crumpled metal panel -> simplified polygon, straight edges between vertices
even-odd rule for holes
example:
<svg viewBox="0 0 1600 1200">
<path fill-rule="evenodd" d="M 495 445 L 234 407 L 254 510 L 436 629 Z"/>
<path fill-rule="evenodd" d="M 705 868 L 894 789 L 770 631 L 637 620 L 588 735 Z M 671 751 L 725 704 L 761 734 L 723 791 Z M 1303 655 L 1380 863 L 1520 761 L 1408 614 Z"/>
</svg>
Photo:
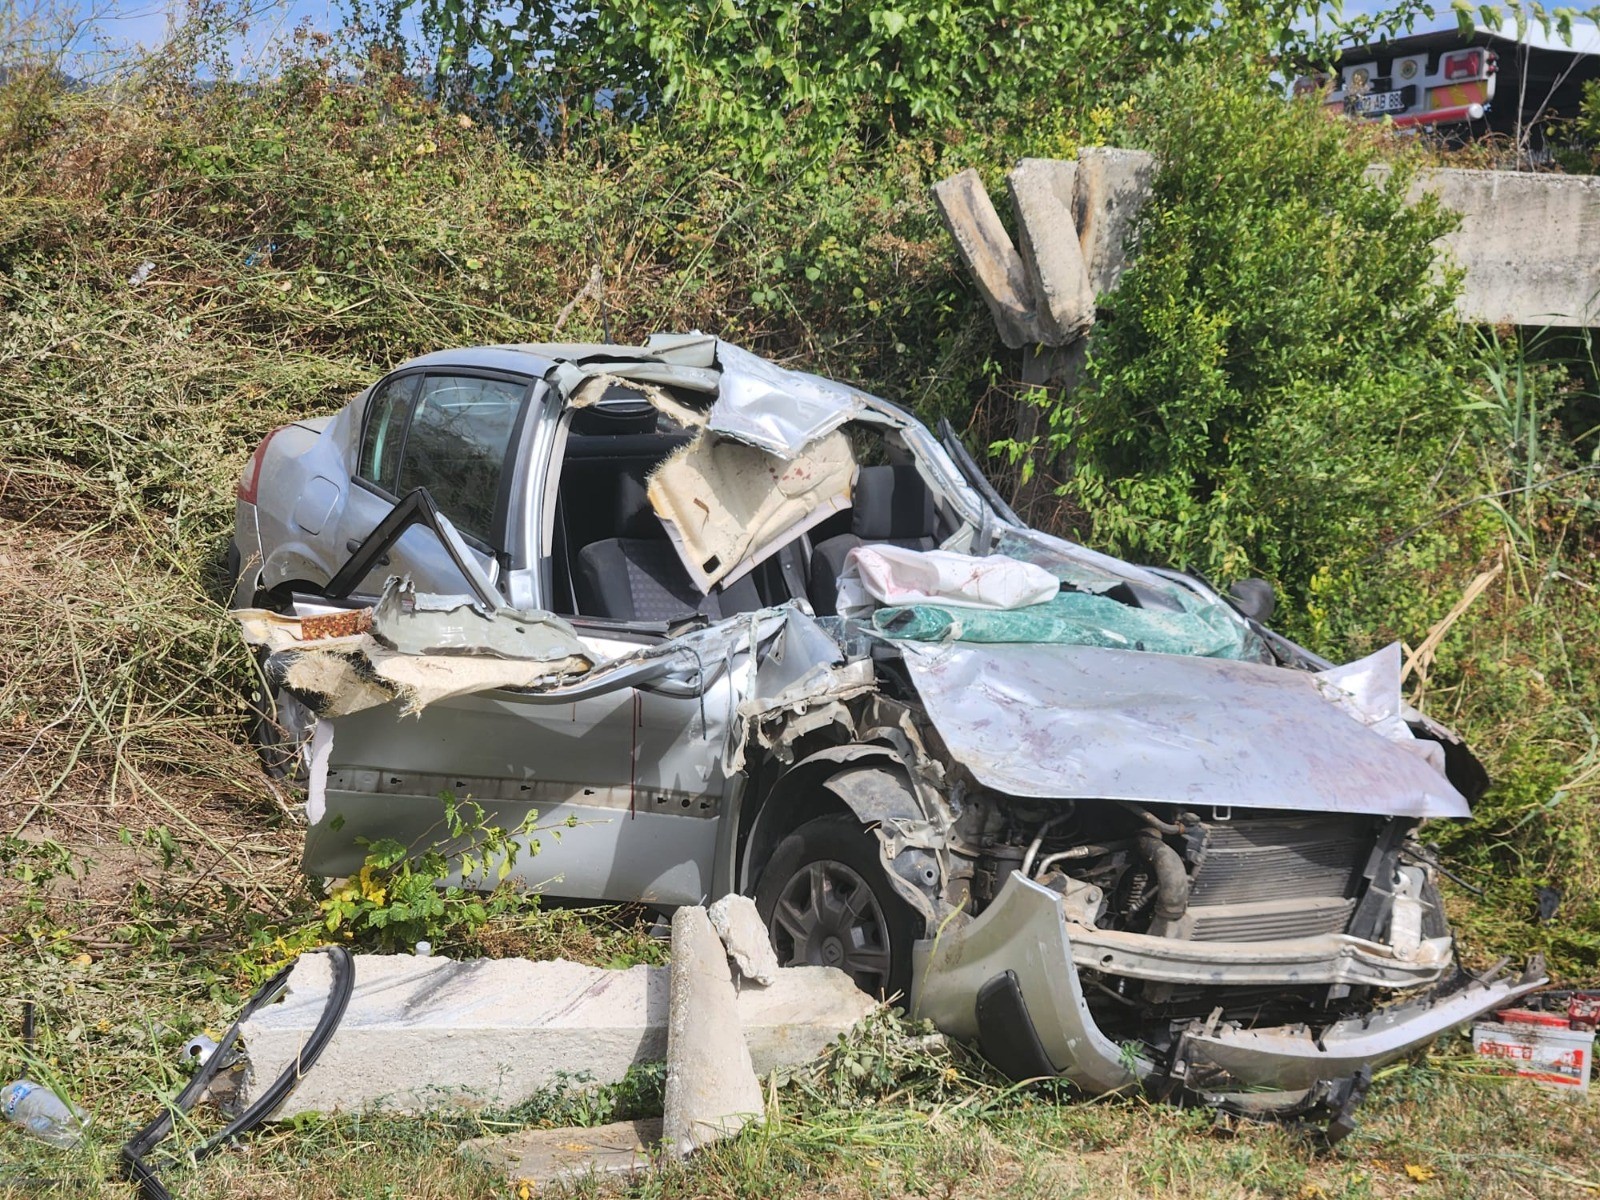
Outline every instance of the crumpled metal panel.
<svg viewBox="0 0 1600 1200">
<path fill-rule="evenodd" d="M 418 594 L 407 581 L 391 578 L 370 616 L 373 638 L 392 650 L 406 654 L 459 654 L 544 662 L 587 657 L 587 650 L 567 620 L 542 611 L 523 612 L 504 606 L 486 614 L 473 596 Z"/>
<path fill-rule="evenodd" d="M 816 375 L 788 370 L 721 340 L 717 344 L 717 359 L 722 372 L 718 395 L 709 412 L 708 429 L 751 445 L 784 459 L 795 457 L 806 445 L 843 425 L 868 407 L 866 394 Z"/>
<path fill-rule="evenodd" d="M 1200 806 L 1283 809 L 1419 817 L 1466 817 L 1468 802 L 1438 771 L 1329 703 L 1314 675 L 1251 663 L 1063 645 L 901 645 L 911 677 L 950 753 L 985 786 L 1006 794 L 1037 798 L 1118 799 Z"/>
</svg>

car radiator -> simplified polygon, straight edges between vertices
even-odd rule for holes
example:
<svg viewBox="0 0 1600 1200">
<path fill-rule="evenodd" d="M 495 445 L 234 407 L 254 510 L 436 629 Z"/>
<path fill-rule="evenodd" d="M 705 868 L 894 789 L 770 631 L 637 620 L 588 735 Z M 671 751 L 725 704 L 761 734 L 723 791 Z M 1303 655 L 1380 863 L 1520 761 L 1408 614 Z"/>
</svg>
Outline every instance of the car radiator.
<svg viewBox="0 0 1600 1200">
<path fill-rule="evenodd" d="M 1204 860 L 1192 878 L 1188 909 L 1176 935 L 1193 940 L 1249 942 L 1304 937 L 1345 931 L 1357 903 L 1357 889 L 1377 834 L 1372 821 L 1364 817 L 1329 817 L 1244 819 L 1207 823 L 1208 840 Z"/>
</svg>

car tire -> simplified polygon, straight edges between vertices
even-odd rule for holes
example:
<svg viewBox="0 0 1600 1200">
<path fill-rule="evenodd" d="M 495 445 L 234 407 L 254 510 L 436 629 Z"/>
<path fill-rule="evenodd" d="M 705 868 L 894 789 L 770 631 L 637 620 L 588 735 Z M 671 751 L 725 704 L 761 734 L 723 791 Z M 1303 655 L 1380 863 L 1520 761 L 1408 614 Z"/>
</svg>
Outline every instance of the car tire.
<svg viewBox="0 0 1600 1200">
<path fill-rule="evenodd" d="M 1430 877 L 1423 885 L 1420 896 L 1422 907 L 1421 933 L 1424 938 L 1451 937 L 1453 933 L 1446 918 L 1442 896 L 1434 880 Z"/>
<path fill-rule="evenodd" d="M 777 845 L 764 868 L 754 898 L 782 966 L 823 965 L 842 968 L 864 992 L 879 998 L 906 998 L 911 980 L 911 948 L 916 936 L 915 914 L 893 889 L 880 859 L 877 840 L 853 816 L 831 815 L 804 823 Z"/>
<path fill-rule="evenodd" d="M 269 687 L 258 657 L 258 666 L 244 686 L 248 740 L 255 749 L 264 771 L 271 779 L 288 784 L 304 784 L 307 774 L 307 753 L 312 713 L 285 689 Z"/>
</svg>

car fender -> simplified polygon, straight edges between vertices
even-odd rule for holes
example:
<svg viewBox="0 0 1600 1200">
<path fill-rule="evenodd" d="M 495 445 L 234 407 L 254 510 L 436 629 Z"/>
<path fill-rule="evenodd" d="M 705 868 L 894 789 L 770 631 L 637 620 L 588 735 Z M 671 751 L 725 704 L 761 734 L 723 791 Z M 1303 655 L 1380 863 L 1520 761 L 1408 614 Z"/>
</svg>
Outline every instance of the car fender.
<svg viewBox="0 0 1600 1200">
<path fill-rule="evenodd" d="M 800 824 L 831 811 L 849 811 L 878 838 L 881 858 L 896 892 L 926 919 L 932 919 L 945 874 L 941 844 L 911 782 L 909 772 L 899 754 L 887 746 L 857 743 L 826 748 L 796 763 L 775 782 L 752 819 L 741 876 L 742 889 L 749 893 L 776 845 Z"/>
<path fill-rule="evenodd" d="M 270 553 L 258 576 L 258 587 L 262 590 L 270 590 L 289 582 L 300 581 L 324 585 L 332 578 L 334 572 L 323 559 L 317 546 L 311 542 L 303 539 L 278 544 Z"/>
</svg>

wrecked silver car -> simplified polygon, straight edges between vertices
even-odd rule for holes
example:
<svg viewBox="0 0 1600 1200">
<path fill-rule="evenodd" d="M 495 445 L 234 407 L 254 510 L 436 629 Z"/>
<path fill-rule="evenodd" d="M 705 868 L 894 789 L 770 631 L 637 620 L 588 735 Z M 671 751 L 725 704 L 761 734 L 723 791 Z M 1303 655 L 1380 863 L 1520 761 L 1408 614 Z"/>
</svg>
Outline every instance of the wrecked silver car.
<svg viewBox="0 0 1600 1200">
<path fill-rule="evenodd" d="M 1371 1070 L 1542 984 L 1537 966 L 1519 979 L 1465 977 L 1457 966 L 1418 823 L 1462 816 L 1487 779 L 1459 739 L 1402 702 L 1398 647 L 1336 668 L 1266 629 L 1257 592 L 1226 598 L 1195 578 L 1126 563 L 1023 526 L 946 429 L 942 441 L 895 405 L 700 335 L 670 335 L 643 345 L 513 345 L 433 354 L 402 366 L 330 419 L 287 426 L 263 442 L 238 485 L 234 607 L 271 688 L 265 749 L 300 761 L 307 792 L 306 871 L 328 877 L 354 873 L 371 838 L 422 844 L 436 834 L 445 793 L 475 798 L 507 829 L 538 813 L 538 852 L 517 858 L 512 880 L 560 896 L 676 906 L 737 890 L 754 896 L 783 962 L 837 965 L 871 993 L 895 995 L 1016 1077 L 1059 1076 L 1092 1093 L 1137 1088 L 1260 1112 L 1344 1111 L 1359 1100 Z"/>
</svg>

